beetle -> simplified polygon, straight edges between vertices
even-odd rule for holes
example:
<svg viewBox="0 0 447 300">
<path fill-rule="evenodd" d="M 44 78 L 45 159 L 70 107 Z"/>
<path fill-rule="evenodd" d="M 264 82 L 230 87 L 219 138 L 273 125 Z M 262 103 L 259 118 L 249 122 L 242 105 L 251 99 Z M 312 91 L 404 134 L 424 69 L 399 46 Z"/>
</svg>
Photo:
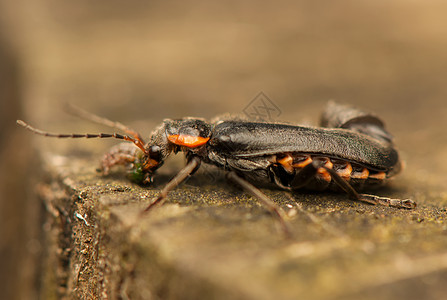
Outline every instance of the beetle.
<svg viewBox="0 0 447 300">
<path fill-rule="evenodd" d="M 255 186 L 274 186 L 291 192 L 299 189 L 345 191 L 352 199 L 369 203 L 411 209 L 416 208 L 416 203 L 409 199 L 403 200 L 358 193 L 359 190 L 382 185 L 385 181 L 400 172 L 401 164 L 398 153 L 393 144 L 392 137 L 386 130 L 384 124 L 378 117 L 353 107 L 330 102 L 322 114 L 321 127 L 299 126 L 292 124 L 249 120 L 242 118 L 217 119 L 210 122 L 199 118 L 165 119 L 152 133 L 147 144 L 139 133 L 120 123 L 108 120 L 72 106 L 70 110 L 78 116 L 125 132 L 127 134 L 55 134 L 39 130 L 20 120 L 16 122 L 37 134 L 50 137 L 67 138 L 113 138 L 125 140 L 134 144 L 122 143 L 113 147 L 104 156 L 101 162 L 100 171 L 106 176 L 114 166 L 121 165 L 126 167 L 132 180 L 145 184 L 152 183 L 154 175 L 171 153 L 183 152 L 187 160 L 186 166 L 162 189 L 159 195 L 144 211 L 150 210 L 154 205 L 164 203 L 169 192 L 197 170 L 201 163 L 214 165 L 227 171 L 228 178 L 241 186 L 256 197 L 284 224 L 281 212 L 277 205 Z"/>
</svg>

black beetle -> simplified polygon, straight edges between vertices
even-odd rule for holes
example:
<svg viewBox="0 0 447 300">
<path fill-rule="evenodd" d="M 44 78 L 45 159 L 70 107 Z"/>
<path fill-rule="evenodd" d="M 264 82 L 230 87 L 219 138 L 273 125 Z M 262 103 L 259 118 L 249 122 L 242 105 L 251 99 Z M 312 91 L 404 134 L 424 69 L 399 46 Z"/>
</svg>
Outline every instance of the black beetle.
<svg viewBox="0 0 447 300">
<path fill-rule="evenodd" d="M 274 203 L 252 184 L 260 186 L 273 185 L 286 190 L 295 190 L 304 188 L 314 190 L 344 190 L 353 199 L 373 204 L 379 204 L 401 208 L 416 208 L 416 203 L 410 199 L 400 200 L 366 194 L 358 194 L 356 190 L 379 185 L 400 171 L 401 165 L 398 154 L 392 142 L 392 137 L 385 129 L 381 120 L 370 114 L 354 108 L 330 102 L 321 119 L 321 127 L 299 126 L 284 123 L 258 122 L 232 118 L 210 122 L 197 118 L 185 118 L 177 120 L 166 119 L 151 135 L 149 142 L 145 143 L 139 134 L 120 123 L 111 121 L 72 107 L 72 112 L 84 118 L 124 131 L 128 135 L 112 134 L 53 134 L 36 129 L 20 120 L 16 122 L 35 133 L 46 136 L 64 138 L 115 138 L 133 142 L 137 147 L 124 143 L 113 147 L 103 158 L 100 170 L 106 175 L 113 166 L 120 165 L 126 166 L 132 179 L 142 183 L 150 183 L 155 172 L 171 153 L 184 152 L 188 163 L 164 188 L 157 199 L 150 204 L 146 211 L 156 204 L 164 201 L 170 191 L 198 169 L 201 163 L 211 164 L 228 171 L 228 178 L 234 181 L 256 196 L 282 221 L 280 211 Z"/>
</svg>

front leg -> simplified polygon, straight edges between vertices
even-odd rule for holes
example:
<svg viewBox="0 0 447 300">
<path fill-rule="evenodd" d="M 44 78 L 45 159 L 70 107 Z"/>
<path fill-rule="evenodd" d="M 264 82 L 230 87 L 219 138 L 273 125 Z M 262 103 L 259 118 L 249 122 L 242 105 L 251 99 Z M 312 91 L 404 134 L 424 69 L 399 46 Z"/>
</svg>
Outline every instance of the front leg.
<svg viewBox="0 0 447 300">
<path fill-rule="evenodd" d="M 166 185 L 161 191 L 158 197 L 152 202 L 147 206 L 143 213 L 147 212 L 152 209 L 156 205 L 161 205 L 165 202 L 169 192 L 180 184 L 200 167 L 200 159 L 197 157 L 192 157 L 184 168 L 178 172 L 176 176 L 172 179 Z"/>
<path fill-rule="evenodd" d="M 100 167 L 98 171 L 102 172 L 103 175 L 108 175 L 112 167 L 120 165 L 131 168 L 136 160 L 136 154 L 137 150 L 133 144 L 125 143 L 121 143 L 111 148 L 103 157 Z"/>
</svg>

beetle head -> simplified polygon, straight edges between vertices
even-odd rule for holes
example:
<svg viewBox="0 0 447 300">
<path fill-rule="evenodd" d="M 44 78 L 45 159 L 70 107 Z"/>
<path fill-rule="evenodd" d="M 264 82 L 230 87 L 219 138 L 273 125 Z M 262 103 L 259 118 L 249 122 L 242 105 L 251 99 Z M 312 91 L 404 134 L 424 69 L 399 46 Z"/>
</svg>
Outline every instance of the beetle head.
<svg viewBox="0 0 447 300">
<path fill-rule="evenodd" d="M 139 159 L 140 164 L 134 170 L 136 181 L 151 182 L 153 173 L 162 165 L 165 159 L 169 156 L 171 152 L 177 152 L 181 150 L 189 150 L 193 152 L 203 145 L 209 140 L 211 132 L 211 125 L 201 119 L 187 118 L 175 120 L 167 119 L 152 133 L 149 143 L 145 144 L 145 150 L 141 155 Z"/>
</svg>

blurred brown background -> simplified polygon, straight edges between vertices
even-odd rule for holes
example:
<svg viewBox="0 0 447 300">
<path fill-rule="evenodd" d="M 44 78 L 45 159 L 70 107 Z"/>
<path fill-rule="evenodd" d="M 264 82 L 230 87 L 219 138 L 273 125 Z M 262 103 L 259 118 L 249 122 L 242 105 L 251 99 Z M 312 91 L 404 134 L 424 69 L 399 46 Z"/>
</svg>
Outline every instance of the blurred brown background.
<svg viewBox="0 0 447 300">
<path fill-rule="evenodd" d="M 38 256 L 40 246 L 35 244 L 39 221 L 34 212 L 42 208 L 35 200 L 29 180 L 36 176 L 37 160 L 29 146 L 30 135 L 16 129 L 15 119 L 22 118 L 51 131 L 94 131 L 96 127 L 68 116 L 62 112 L 62 103 L 69 102 L 91 111 L 135 126 L 145 135 L 149 134 L 153 126 L 166 117 L 199 116 L 209 118 L 225 112 L 240 113 L 261 90 L 281 109 L 282 115 L 277 119 L 295 122 L 315 123 L 325 103 L 331 99 L 353 104 L 374 111 L 385 120 L 407 162 L 407 169 L 396 182 L 397 186 L 406 187 L 405 194 L 419 196 L 418 202 L 428 205 L 446 205 L 447 164 L 444 157 L 447 152 L 447 35 L 446 2 L 439 0 L 417 1 L 278 1 L 273 3 L 254 1 L 227 1 L 221 2 L 199 1 L 110 1 L 0 0 L 0 147 L 1 283 L 9 286 L 1 290 L 5 295 L 28 299 L 32 297 L 34 268 L 30 257 Z M 69 144 L 80 149 L 90 146 Z M 16 295 L 19 287 L 23 295 Z"/>
</svg>

